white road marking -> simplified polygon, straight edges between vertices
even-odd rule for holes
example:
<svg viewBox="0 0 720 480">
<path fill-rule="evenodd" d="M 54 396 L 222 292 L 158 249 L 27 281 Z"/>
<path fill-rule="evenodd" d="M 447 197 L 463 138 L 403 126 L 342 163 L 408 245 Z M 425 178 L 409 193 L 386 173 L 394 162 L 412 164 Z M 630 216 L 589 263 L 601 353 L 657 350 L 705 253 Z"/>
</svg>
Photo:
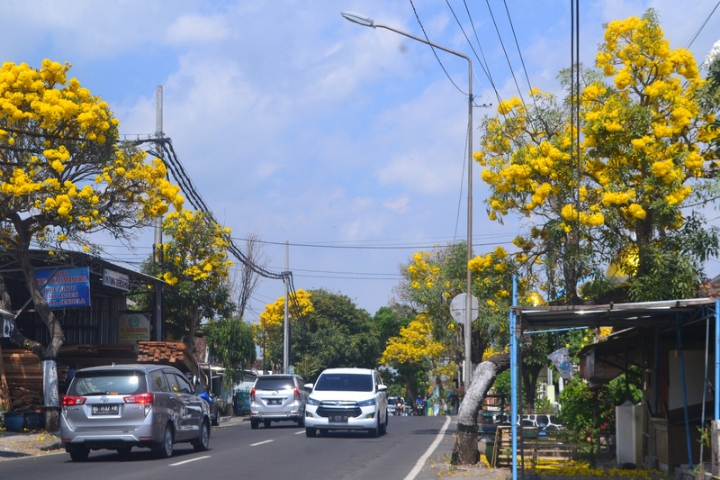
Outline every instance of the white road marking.
<svg viewBox="0 0 720 480">
<path fill-rule="evenodd" d="M 210 456 L 201 456 L 203 457 L 199 457 L 184 461 L 168 465 L 170 466 L 178 466 L 196 461 L 204 459 L 210 458 Z"/>
<path fill-rule="evenodd" d="M 294 434 L 297 435 L 305 434 L 305 431 L 299 431 Z"/>
<path fill-rule="evenodd" d="M 253 444 L 249 445 L 251 446 L 256 446 L 264 444 L 273 442 L 275 440 L 267 440 L 265 441 L 260 442 Z"/>
<path fill-rule="evenodd" d="M 448 427 L 451 421 L 451 417 L 446 415 L 446 419 L 445 423 L 436 437 L 434 441 L 421 458 L 417 462 L 415 466 L 411 472 L 406 476 L 404 480 L 414 480 L 418 473 L 420 473 L 427 459 L 433 452 L 442 439 L 444 434 Z"/>
</svg>

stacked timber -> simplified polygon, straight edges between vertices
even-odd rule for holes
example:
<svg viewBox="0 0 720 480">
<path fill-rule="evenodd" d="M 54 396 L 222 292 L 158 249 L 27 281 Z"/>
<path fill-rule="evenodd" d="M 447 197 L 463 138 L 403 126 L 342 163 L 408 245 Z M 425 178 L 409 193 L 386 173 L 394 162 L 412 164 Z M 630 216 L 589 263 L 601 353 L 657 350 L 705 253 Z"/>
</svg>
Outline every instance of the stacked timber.
<svg viewBox="0 0 720 480">
<path fill-rule="evenodd" d="M 39 391 L 35 391 L 17 386 L 12 386 L 9 388 L 13 409 L 19 411 L 36 410 L 41 409 L 44 405 L 44 397 L 42 393 L 42 389 Z"/>
<path fill-rule="evenodd" d="M 198 368 L 197 363 L 188 349 L 186 345 L 180 342 L 139 341 L 138 344 L 138 352 L 137 361 L 140 363 L 155 363 L 171 365 L 179 369 L 184 372 L 189 372 L 194 375 L 198 375 Z"/>
<path fill-rule="evenodd" d="M 2 349 L 2 359 L 4 366 L 7 381 L 10 386 L 21 386 L 28 390 L 40 392 L 43 392 L 43 374 L 41 360 L 37 355 L 26 350 L 20 349 Z"/>
<path fill-rule="evenodd" d="M 186 346 L 180 342 L 142 341 L 138 343 L 138 361 L 149 362 L 157 362 L 166 361 L 171 363 L 178 362 L 184 362 L 186 354 L 190 356 Z"/>
</svg>

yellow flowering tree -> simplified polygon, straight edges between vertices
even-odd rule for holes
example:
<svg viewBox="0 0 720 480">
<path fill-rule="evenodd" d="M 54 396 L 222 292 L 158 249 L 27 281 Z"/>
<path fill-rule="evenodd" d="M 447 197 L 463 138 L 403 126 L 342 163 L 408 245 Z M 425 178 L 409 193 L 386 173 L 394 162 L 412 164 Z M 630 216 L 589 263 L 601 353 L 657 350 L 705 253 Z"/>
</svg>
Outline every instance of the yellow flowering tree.
<svg viewBox="0 0 720 480">
<path fill-rule="evenodd" d="M 608 23 L 596 61 L 599 71 L 584 72 L 580 97 L 580 144 L 567 102 L 560 103 L 552 96 L 533 89 L 529 104 L 513 98 L 498 105 L 499 117 L 485 119 L 480 151 L 474 157 L 485 168 L 481 177 L 492 189 L 487 201 L 490 218 L 500 220 L 512 212 L 531 218 L 535 226 L 515 240 L 516 246 L 527 254 L 527 269 L 543 267 L 548 298 L 562 298 L 569 303 L 577 303 L 577 287 L 586 276 L 601 277 L 601 265 L 613 260 L 630 275 L 630 295 L 637 300 L 648 300 L 677 295 L 690 295 L 702 276 L 702 261 L 717 250 L 717 232 L 704 226 L 698 214 L 685 215 L 681 209 L 694 194 L 704 200 L 703 179 L 714 177 L 717 159 L 709 145 L 718 135 L 718 131 L 706 127 L 714 121 L 718 102 L 708 101 L 695 60 L 685 48 L 671 49 L 651 9 L 644 16 Z M 663 276 L 673 281 L 653 287 L 646 281 Z M 566 87 L 571 81 L 565 72 Z"/>
<path fill-rule="evenodd" d="M 16 328 L 13 341 L 37 353 L 42 359 L 52 362 L 64 340 L 61 325 L 45 301 L 37 284 L 29 253 L 32 242 L 61 249 L 68 240 L 92 249 L 86 235 L 101 229 L 121 238 L 131 237 L 133 229 L 150 224 L 157 215 L 164 214 L 172 204 L 179 209 L 183 202 L 177 187 L 169 183 L 164 165 L 159 160 L 149 161 L 143 152 L 118 144 L 118 124 L 107 103 L 81 86 L 77 79 L 67 77 L 71 65 L 45 60 L 37 70 L 25 64 L 3 63 L 0 70 L 0 242 L 5 252 L 16 260 L 22 271 L 36 311 L 49 330 L 50 343 L 45 346 L 21 336 Z M 46 379 L 46 405 L 57 406 L 57 389 L 50 388 L 53 379 Z"/>
<path fill-rule="evenodd" d="M 285 314 L 285 296 L 278 298 L 275 302 L 266 305 L 265 310 L 260 314 L 259 323 L 253 325 L 253 330 L 255 341 L 262 350 L 266 368 L 273 371 L 280 371 L 279 367 L 282 366 L 283 354 L 282 354 L 284 318 Z M 297 322 L 297 317 L 306 315 L 313 311 L 313 307 L 310 292 L 300 289 L 290 295 L 290 305 L 295 305 L 296 309 L 288 307 L 288 313 L 291 325 Z"/>
<path fill-rule="evenodd" d="M 158 264 L 148 260 L 144 266 L 147 272 L 163 279 L 167 284 L 164 290 L 164 309 L 167 328 L 177 338 L 183 337 L 190 351 L 194 353 L 196 332 L 202 319 L 211 319 L 215 317 L 229 318 L 236 307 L 230 299 L 231 290 L 227 281 L 232 261 L 228 259 L 227 251 L 230 244 L 230 229 L 222 227 L 211 218 L 209 214 L 197 211 L 181 210 L 167 215 L 163 223 L 163 232 L 168 236 L 168 241 L 162 245 L 162 259 Z"/>
</svg>

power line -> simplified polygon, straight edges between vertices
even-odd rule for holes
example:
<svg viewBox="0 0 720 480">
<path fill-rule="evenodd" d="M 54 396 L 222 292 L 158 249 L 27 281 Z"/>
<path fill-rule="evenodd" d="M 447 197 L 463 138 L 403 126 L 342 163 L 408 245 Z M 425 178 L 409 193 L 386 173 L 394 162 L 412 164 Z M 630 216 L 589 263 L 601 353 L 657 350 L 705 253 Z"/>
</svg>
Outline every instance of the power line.
<svg viewBox="0 0 720 480">
<path fill-rule="evenodd" d="M 692 45 L 706 25 L 712 16 L 718 8 L 720 5 L 720 1 L 718 1 L 718 2 L 715 6 L 711 12 L 707 17 L 701 26 L 690 41 L 687 46 L 688 49 Z"/>
<path fill-rule="evenodd" d="M 435 49 L 432 45 L 421 21 L 418 14 L 414 4 L 412 0 L 409 0 L 413 10 L 415 14 L 416 19 L 420 27 L 427 42 L 429 43 L 435 57 L 447 77 L 456 89 L 465 96 L 468 96 L 468 93 L 463 91 L 453 80 L 450 76 L 440 59 Z"/>
</svg>

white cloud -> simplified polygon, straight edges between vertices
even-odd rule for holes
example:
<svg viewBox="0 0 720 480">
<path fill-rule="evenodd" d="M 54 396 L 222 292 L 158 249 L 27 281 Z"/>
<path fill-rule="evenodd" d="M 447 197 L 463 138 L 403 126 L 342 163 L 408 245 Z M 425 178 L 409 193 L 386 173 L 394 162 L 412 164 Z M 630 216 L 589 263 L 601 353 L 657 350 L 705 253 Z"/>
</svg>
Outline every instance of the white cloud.
<svg viewBox="0 0 720 480">
<path fill-rule="evenodd" d="M 228 29 L 225 23 L 225 18 L 219 15 L 215 15 L 207 17 L 197 15 L 182 15 L 176 19 L 167 29 L 166 38 L 167 42 L 173 44 L 191 44 L 195 42 L 206 43 L 214 43 L 226 39 L 228 35 Z"/>
</svg>

